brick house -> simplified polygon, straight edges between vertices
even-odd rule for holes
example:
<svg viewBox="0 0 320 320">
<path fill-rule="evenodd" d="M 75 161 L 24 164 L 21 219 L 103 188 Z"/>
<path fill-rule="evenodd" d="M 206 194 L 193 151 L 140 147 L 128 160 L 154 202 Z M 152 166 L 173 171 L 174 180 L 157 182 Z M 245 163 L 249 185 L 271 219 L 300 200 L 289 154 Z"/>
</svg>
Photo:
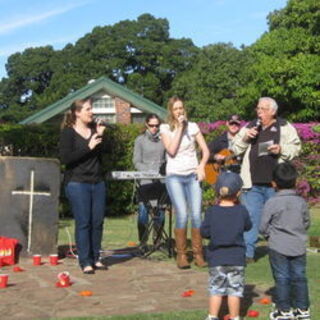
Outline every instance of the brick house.
<svg viewBox="0 0 320 320">
<path fill-rule="evenodd" d="M 102 77 L 96 80 L 90 80 L 87 85 L 69 94 L 65 97 L 20 122 L 22 124 L 41 123 L 49 120 L 50 119 L 60 119 L 65 111 L 68 109 L 74 100 L 89 97 L 93 98 L 93 111 L 96 117 L 102 118 L 111 123 L 117 123 L 126 124 L 143 122 L 146 114 L 151 113 L 157 114 L 161 119 L 165 119 L 167 110 L 160 106 L 119 84 L 105 77 Z"/>
</svg>

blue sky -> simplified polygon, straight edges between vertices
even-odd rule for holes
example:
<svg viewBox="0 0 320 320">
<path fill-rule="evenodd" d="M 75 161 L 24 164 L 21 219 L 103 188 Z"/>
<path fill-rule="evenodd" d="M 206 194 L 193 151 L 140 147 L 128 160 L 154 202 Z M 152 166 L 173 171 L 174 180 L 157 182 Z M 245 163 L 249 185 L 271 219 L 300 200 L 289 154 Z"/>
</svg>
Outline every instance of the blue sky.
<svg viewBox="0 0 320 320">
<path fill-rule="evenodd" d="M 266 17 L 270 11 L 283 8 L 288 0 L 111 0 L 0 0 L 0 79 L 6 75 L 5 64 L 8 56 L 16 52 L 21 52 L 28 47 L 36 47 L 46 45 L 51 45 L 56 49 L 61 49 L 68 43 L 72 43 L 90 31 L 96 26 L 111 25 L 122 20 L 128 19 L 132 20 L 144 13 L 149 13 L 158 18 L 167 18 L 170 25 L 170 36 L 174 38 L 191 38 L 197 47 L 220 42 L 231 42 L 238 47 L 242 44 L 249 45 L 259 38 L 268 29 Z"/>
</svg>

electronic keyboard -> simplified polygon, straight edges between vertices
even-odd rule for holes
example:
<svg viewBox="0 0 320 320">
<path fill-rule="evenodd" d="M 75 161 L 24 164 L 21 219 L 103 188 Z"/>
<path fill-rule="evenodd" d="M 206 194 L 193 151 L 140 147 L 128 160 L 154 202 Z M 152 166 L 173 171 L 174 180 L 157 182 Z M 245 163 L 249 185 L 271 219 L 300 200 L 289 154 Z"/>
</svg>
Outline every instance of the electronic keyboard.
<svg viewBox="0 0 320 320">
<path fill-rule="evenodd" d="M 163 179 L 166 177 L 155 171 L 113 171 L 111 172 L 110 173 L 109 178 L 115 180 L 136 180 L 151 179 L 149 180 L 156 179 Z"/>
</svg>

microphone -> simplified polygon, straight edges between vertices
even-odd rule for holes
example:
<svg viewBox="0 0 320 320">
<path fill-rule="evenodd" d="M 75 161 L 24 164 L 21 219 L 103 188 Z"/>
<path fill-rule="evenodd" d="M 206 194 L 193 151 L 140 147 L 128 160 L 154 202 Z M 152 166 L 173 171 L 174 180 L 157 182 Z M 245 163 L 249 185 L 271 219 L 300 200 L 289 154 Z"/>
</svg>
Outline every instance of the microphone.
<svg viewBox="0 0 320 320">
<path fill-rule="evenodd" d="M 188 123 L 188 122 L 184 115 L 180 115 L 179 118 L 183 118 L 182 123 L 184 128 L 185 127 L 186 127 Z"/>
<path fill-rule="evenodd" d="M 109 127 L 110 125 L 106 120 L 98 119 L 98 118 L 93 121 L 95 122 L 93 123 L 98 124 L 102 126 Z"/>
<path fill-rule="evenodd" d="M 262 128 L 262 123 L 260 118 L 258 118 L 256 122 L 256 125 L 255 126 L 257 131 L 260 131 Z"/>
</svg>

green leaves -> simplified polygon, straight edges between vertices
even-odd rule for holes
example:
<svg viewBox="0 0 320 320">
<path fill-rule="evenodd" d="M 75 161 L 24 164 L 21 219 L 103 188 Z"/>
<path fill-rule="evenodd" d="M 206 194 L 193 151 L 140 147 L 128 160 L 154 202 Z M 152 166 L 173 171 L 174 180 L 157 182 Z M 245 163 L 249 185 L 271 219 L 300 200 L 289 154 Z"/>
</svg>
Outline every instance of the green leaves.
<svg viewBox="0 0 320 320">
<path fill-rule="evenodd" d="M 189 70 L 179 76 L 174 82 L 173 91 L 186 99 L 187 103 L 189 117 L 195 120 L 199 121 L 203 120 L 212 121 L 220 119 L 224 119 L 231 113 L 242 113 L 237 102 L 238 90 L 244 83 L 245 76 L 243 71 L 248 63 L 248 58 L 243 51 L 234 48 L 231 44 L 219 43 L 219 44 L 208 46 L 203 48 L 197 57 L 195 62 Z"/>
<path fill-rule="evenodd" d="M 254 62 L 250 66 L 248 70 L 248 83 L 241 89 L 242 105 L 244 101 L 249 102 L 248 105 L 252 105 L 259 96 L 270 96 L 276 99 L 280 106 L 279 113 L 293 121 L 304 121 L 313 120 L 319 117 L 320 95 L 320 43 L 319 28 L 315 26 L 320 26 L 320 2 L 311 0 L 302 1 L 300 0 L 290 0 L 286 8 L 280 11 L 275 12 L 269 16 L 270 32 L 265 34 L 254 44 L 248 49 L 254 58 Z"/>
<path fill-rule="evenodd" d="M 115 81 L 124 85 L 161 105 L 164 101 L 166 92 L 171 89 L 172 83 L 177 74 L 187 69 L 198 50 L 189 39 L 173 39 L 169 37 L 169 24 L 166 19 L 156 18 L 149 14 L 143 14 L 135 20 L 124 20 L 112 26 L 97 27 L 77 41 L 75 45 L 68 44 L 64 49 L 55 51 L 52 47 L 30 48 L 21 53 L 17 53 L 9 57 L 7 65 L 8 78 L 0 81 L 0 107 L 7 108 L 5 112 L 0 110 L 0 117 L 17 121 L 21 120 L 31 113 L 43 108 L 66 96 L 70 91 L 78 89 L 86 84 L 91 79 L 106 76 Z"/>
</svg>

